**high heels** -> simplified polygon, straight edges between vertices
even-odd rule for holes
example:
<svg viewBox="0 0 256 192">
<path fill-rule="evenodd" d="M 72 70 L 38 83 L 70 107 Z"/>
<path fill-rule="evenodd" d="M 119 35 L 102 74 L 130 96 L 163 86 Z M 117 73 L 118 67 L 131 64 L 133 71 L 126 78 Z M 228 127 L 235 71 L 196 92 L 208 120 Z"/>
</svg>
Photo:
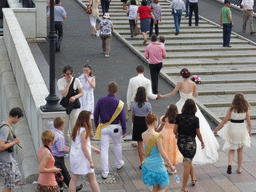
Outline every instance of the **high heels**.
<svg viewBox="0 0 256 192">
<path fill-rule="evenodd" d="M 192 180 L 192 186 L 195 186 L 196 181 L 197 182 L 196 178 L 195 180 Z"/>
<path fill-rule="evenodd" d="M 237 170 L 237 173 L 240 174 L 242 173 L 242 170 L 238 171 L 240 170 Z"/>
<path fill-rule="evenodd" d="M 227 174 L 231 174 L 232 172 L 232 166 L 230 165 L 228 165 L 227 172 Z"/>
</svg>

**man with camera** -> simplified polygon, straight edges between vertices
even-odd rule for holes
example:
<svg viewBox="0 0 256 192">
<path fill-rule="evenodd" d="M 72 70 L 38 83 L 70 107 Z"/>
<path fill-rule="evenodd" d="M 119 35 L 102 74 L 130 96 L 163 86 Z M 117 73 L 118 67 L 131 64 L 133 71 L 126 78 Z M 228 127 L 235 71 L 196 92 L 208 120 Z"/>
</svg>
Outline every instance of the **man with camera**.
<svg viewBox="0 0 256 192">
<path fill-rule="evenodd" d="M 13 107 L 9 113 L 9 117 L 5 121 L 0 124 L 0 173 L 5 179 L 4 186 L 5 186 L 2 192 L 11 192 L 11 191 L 20 180 L 21 179 L 21 175 L 19 169 L 18 170 L 18 165 L 12 154 L 14 145 L 19 143 L 20 139 L 15 136 L 12 130 L 12 125 L 17 123 L 20 119 L 20 118 L 24 116 L 22 110 L 18 107 L 14 108 Z"/>
</svg>

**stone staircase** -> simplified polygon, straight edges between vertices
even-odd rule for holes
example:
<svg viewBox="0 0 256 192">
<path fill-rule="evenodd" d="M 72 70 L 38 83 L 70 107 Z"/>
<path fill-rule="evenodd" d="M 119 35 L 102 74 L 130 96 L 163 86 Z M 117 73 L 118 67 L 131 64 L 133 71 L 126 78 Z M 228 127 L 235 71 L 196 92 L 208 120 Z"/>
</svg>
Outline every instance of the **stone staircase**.
<svg viewBox="0 0 256 192">
<path fill-rule="evenodd" d="M 250 103 L 252 107 L 250 111 L 252 123 L 253 132 L 256 133 L 256 101 L 255 97 L 256 89 L 256 43 L 253 42 L 235 33 L 232 33 L 231 42 L 232 48 L 222 47 L 222 28 L 218 25 L 205 18 L 200 16 L 199 26 L 195 27 L 193 16 L 192 26 L 188 27 L 188 18 L 184 17 L 184 11 L 182 17 L 179 36 L 174 35 L 175 31 L 173 17 L 169 8 L 170 2 L 163 0 L 159 0 L 162 10 L 162 21 L 159 25 L 159 34 L 164 35 L 166 40 L 165 45 L 167 53 L 167 57 L 164 61 L 164 66 L 160 74 L 169 81 L 173 85 L 182 80 L 178 72 L 185 67 L 189 69 L 193 75 L 199 75 L 202 80 L 202 84 L 198 85 L 198 93 L 197 102 L 201 109 L 206 112 L 217 124 L 225 117 L 227 110 L 231 103 L 235 93 L 242 92 Z M 146 61 L 143 55 L 146 47 L 142 45 L 143 39 L 142 34 L 135 37 L 130 37 L 130 32 L 128 19 L 126 13 L 122 8 L 122 2 L 119 0 L 112 0 L 110 6 L 109 12 L 114 25 L 115 35 L 119 38 L 132 50 L 140 57 Z M 89 1 L 82 1 L 83 4 L 88 5 Z M 102 16 L 100 7 L 100 17 Z"/>
</svg>

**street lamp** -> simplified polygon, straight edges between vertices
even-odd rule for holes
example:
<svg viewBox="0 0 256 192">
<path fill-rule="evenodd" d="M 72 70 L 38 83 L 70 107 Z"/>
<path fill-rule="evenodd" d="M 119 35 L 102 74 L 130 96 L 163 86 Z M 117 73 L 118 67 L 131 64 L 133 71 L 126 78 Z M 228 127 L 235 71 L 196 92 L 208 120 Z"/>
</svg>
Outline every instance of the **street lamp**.
<svg viewBox="0 0 256 192">
<path fill-rule="evenodd" d="M 66 110 L 57 102 L 59 101 L 59 97 L 55 94 L 55 43 L 57 35 L 56 36 L 55 32 L 54 9 L 54 0 L 50 0 L 50 31 L 48 37 L 50 41 L 49 45 L 50 55 L 50 94 L 45 98 L 47 102 L 46 105 L 40 107 L 40 109 L 44 112 L 48 112 L 61 111 Z"/>
</svg>

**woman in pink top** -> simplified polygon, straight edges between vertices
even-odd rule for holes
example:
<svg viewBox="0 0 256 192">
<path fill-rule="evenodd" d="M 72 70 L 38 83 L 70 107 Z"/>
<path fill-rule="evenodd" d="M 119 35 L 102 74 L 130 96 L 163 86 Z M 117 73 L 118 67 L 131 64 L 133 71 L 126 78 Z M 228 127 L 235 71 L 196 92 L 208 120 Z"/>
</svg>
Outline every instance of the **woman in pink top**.
<svg viewBox="0 0 256 192">
<path fill-rule="evenodd" d="M 39 173 L 38 181 L 37 192 L 59 192 L 59 188 L 56 180 L 55 175 L 61 171 L 61 169 L 54 167 L 55 160 L 54 157 L 51 152 L 50 147 L 54 142 L 55 135 L 54 132 L 48 130 L 44 132 L 43 131 L 41 138 L 44 145 L 42 146 L 38 149 L 38 153 L 39 169 L 38 168 L 40 175 Z M 63 176 L 62 176 L 58 179 L 63 180 Z"/>
<path fill-rule="evenodd" d="M 151 43 L 146 47 L 144 55 L 149 61 L 149 66 L 151 74 L 152 88 L 154 94 L 158 94 L 158 77 L 163 64 L 163 58 L 167 57 L 166 56 L 166 52 L 162 44 L 158 42 L 157 41 L 157 37 L 155 34 L 151 36 Z"/>
</svg>

